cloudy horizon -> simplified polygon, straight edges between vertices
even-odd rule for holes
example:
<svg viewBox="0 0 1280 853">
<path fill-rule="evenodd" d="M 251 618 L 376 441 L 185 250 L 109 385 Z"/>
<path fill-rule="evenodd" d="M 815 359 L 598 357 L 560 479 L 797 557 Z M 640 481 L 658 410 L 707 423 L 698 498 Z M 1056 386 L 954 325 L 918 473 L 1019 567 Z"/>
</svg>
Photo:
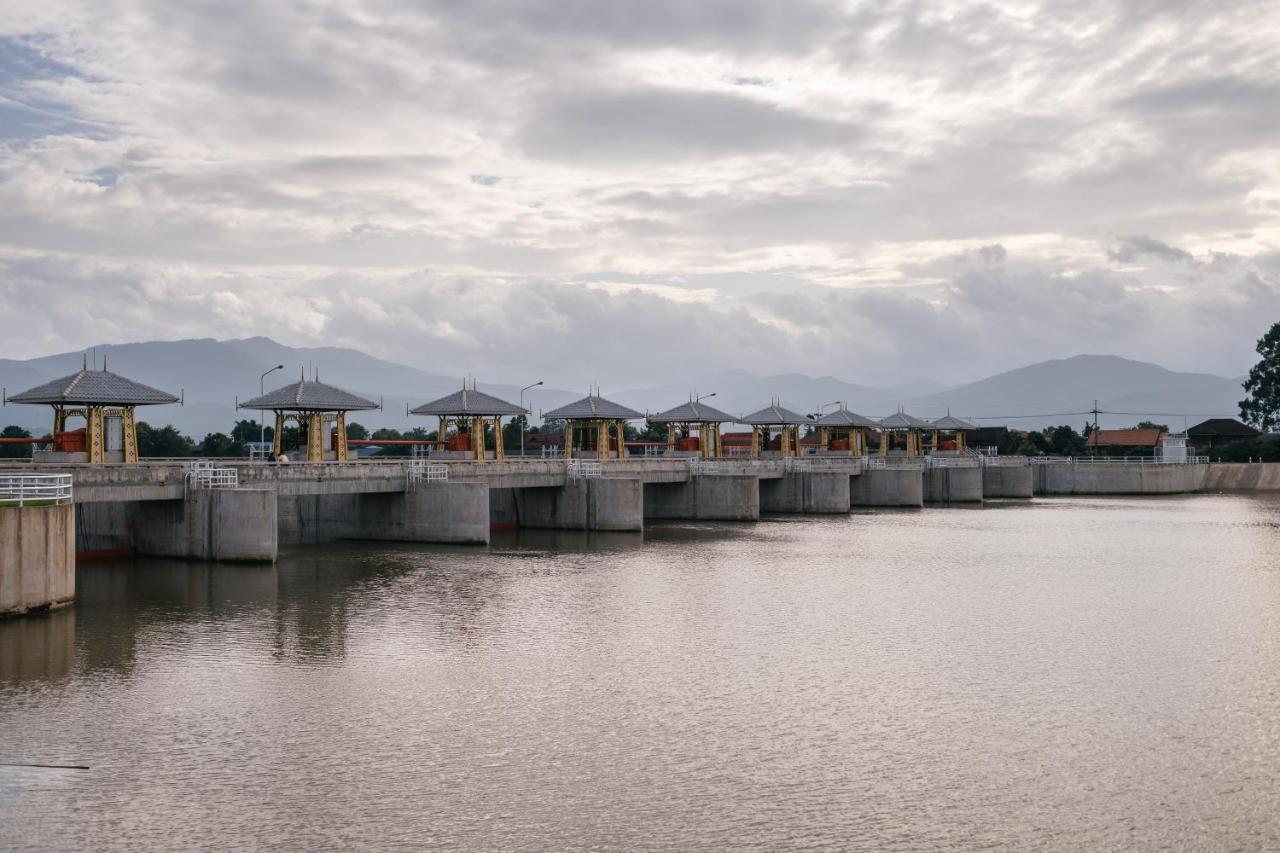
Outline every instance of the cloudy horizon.
<svg viewBox="0 0 1280 853">
<path fill-rule="evenodd" d="M 560 384 L 643 384 L 648 378 L 739 367 L 759 373 L 805 372 L 876 386 L 929 379 L 949 384 L 1052 358 L 1105 352 L 1185 370 L 1239 376 L 1254 362 L 1253 344 L 1280 315 L 1280 12 L 1263 2 L 891 3 L 627 2 L 317 3 L 54 2 L 20 3 L 0 24 L 0 358 L 27 358 L 99 344 L 156 339 L 268 336 L 290 346 L 343 345 L 443 374 L 506 377 L 516 368 L 557 375 Z"/>
</svg>

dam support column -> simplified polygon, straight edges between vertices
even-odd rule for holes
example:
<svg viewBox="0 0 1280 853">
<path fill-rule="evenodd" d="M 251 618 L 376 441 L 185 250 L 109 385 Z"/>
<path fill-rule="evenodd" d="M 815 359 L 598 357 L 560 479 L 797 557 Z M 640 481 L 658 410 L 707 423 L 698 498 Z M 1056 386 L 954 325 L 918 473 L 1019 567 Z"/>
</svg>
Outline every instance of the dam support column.
<svg viewBox="0 0 1280 853">
<path fill-rule="evenodd" d="M 986 464 L 982 469 L 982 485 L 984 498 L 1031 498 L 1033 494 L 1031 466 L 1029 460 L 1024 460 L 1019 464 Z"/>
<path fill-rule="evenodd" d="M 639 478 L 589 477 L 569 480 L 564 486 L 517 489 L 516 494 L 520 527 L 570 530 L 643 531 L 644 505 L 644 486 Z"/>
<path fill-rule="evenodd" d="M 0 506 L 0 617 L 60 607 L 72 603 L 75 593 L 75 506 L 69 503 L 46 506 Z"/>
<path fill-rule="evenodd" d="M 644 486 L 644 519 L 750 521 L 758 520 L 760 516 L 760 482 L 754 474 L 710 474 L 692 477 L 686 482 L 664 483 L 651 483 Z"/>
<path fill-rule="evenodd" d="M 927 468 L 924 472 L 924 499 L 926 503 L 981 503 L 984 495 L 983 486 L 984 482 L 983 469 L 977 465 L 963 466 L 939 466 Z"/>
<path fill-rule="evenodd" d="M 848 513 L 851 505 L 850 485 L 851 475 L 847 472 L 792 472 L 785 473 L 780 479 L 760 479 L 760 511 L 775 513 L 804 513 L 821 514 Z"/>
<path fill-rule="evenodd" d="M 490 525 L 489 488 L 484 482 L 419 482 L 410 489 L 402 492 L 285 496 L 279 498 L 279 535 L 284 544 L 318 543 L 345 539 L 450 544 L 488 544 Z"/>
<path fill-rule="evenodd" d="M 850 478 L 850 502 L 852 507 L 923 507 L 923 470 L 915 467 L 897 467 L 867 468 L 860 474 Z"/>
<path fill-rule="evenodd" d="M 277 493 L 271 489 L 225 488 L 221 489 L 192 489 L 183 500 L 141 501 L 132 504 L 133 547 L 138 554 L 156 556 L 210 560 L 261 562 L 274 562 L 278 553 Z"/>
</svg>

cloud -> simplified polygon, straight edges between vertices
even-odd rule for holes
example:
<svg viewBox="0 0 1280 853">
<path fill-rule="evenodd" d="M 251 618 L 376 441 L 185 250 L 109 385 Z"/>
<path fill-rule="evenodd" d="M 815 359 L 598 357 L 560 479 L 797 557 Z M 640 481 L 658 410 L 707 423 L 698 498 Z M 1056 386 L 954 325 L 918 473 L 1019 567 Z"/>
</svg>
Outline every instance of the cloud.
<svg viewBox="0 0 1280 853">
<path fill-rule="evenodd" d="M 1137 2 L 876 3 L 644 0 L 396 4 L 391 1 L 174 4 L 143 0 L 27 4 L 0 21 L 0 357 L 26 356 L 99 342 L 190 335 L 270 335 L 294 344 L 345 343 L 388 357 L 496 376 L 527 364 L 577 381 L 721 367 L 839 373 L 849 380 L 960 379 L 1042 358 L 1101 350 L 1237 375 L 1252 361 L 1251 343 L 1276 311 L 1280 218 L 1275 135 L 1280 78 L 1273 61 L 1280 22 L 1263 0 L 1204 5 Z"/>
</svg>

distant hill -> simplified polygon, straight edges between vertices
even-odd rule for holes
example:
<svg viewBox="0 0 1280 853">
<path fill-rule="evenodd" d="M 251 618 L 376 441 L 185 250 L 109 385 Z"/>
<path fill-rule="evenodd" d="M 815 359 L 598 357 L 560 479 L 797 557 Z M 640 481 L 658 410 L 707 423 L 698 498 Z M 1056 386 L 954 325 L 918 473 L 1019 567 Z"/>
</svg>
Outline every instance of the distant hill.
<svg viewBox="0 0 1280 853">
<path fill-rule="evenodd" d="M 1236 417 L 1243 392 L 1239 381 L 1208 374 L 1175 372 L 1153 364 L 1104 355 L 1083 355 L 1038 363 L 910 401 L 913 411 L 928 418 L 944 414 L 947 409 L 962 417 L 979 416 L 992 419 L 982 423 L 1008 423 L 1025 429 L 1060 423 L 1076 425 L 1085 421 L 1081 413 L 1093 408 L 1095 399 L 1100 410 L 1125 414 L 1100 415 L 1099 424 L 1106 427 L 1123 427 L 1144 419 L 1181 427 L 1180 413 L 1184 413 L 1191 425 L 1210 416 Z"/>
<path fill-rule="evenodd" d="M 1211 415 L 1235 417 L 1242 392 L 1239 380 L 1198 373 L 1177 373 L 1155 365 L 1112 356 L 1083 355 L 1026 366 L 961 386 L 946 388 L 926 382 L 884 388 L 833 378 L 786 374 L 762 377 L 738 369 L 710 372 L 640 388 L 603 390 L 606 396 L 639 410 L 655 413 L 686 401 L 692 392 L 717 395 L 706 402 L 732 414 L 742 415 L 767 405 L 776 395 L 788 407 L 803 413 L 815 412 L 824 404 L 840 401 L 858 413 L 883 417 L 901 407 L 922 417 L 938 417 L 949 409 L 955 414 L 1025 429 L 1060 423 L 1081 424 L 1096 398 L 1101 409 L 1135 414 L 1101 416 L 1103 426 L 1127 426 L 1144 419 L 1180 425 L 1176 417 L 1148 413 L 1189 413 L 1191 424 Z M 260 372 L 279 363 L 286 367 L 266 378 L 267 390 L 295 380 L 304 369 L 317 368 L 321 380 L 383 402 L 384 410 L 356 414 L 353 419 L 369 427 L 433 426 L 431 419 L 406 416 L 405 408 L 443 395 L 461 386 L 462 378 L 445 376 L 338 347 L 292 348 L 263 337 L 224 341 L 205 339 L 149 342 L 96 347 L 93 352 L 100 366 L 104 358 L 111 370 L 176 394 L 184 391 L 186 404 L 143 410 L 141 418 L 155 424 L 170 423 L 198 439 L 208 432 L 229 430 L 237 417 L 254 418 L 256 413 L 235 411 L 234 403 L 257 395 Z M 0 382 L 10 395 L 79 369 L 85 355 L 79 351 L 22 361 L 0 360 Z M 535 415 L 585 395 L 585 389 L 566 390 L 544 385 L 525 397 Z M 0 425 L 13 423 L 42 431 L 51 419 L 45 407 L 11 406 L 0 411 Z M 481 390 L 517 402 L 519 385 L 480 382 Z"/>
<path fill-rule="evenodd" d="M 405 409 L 453 391 L 462 385 L 462 377 L 445 376 L 377 358 L 352 349 L 334 347 L 292 348 L 263 337 L 234 340 L 193 339 L 98 346 L 89 350 L 91 360 L 139 381 L 185 397 L 185 404 L 142 409 L 139 418 L 155 424 L 172 424 L 197 439 L 212 431 L 228 432 L 237 418 L 257 418 L 257 412 L 235 410 L 236 401 L 258 396 L 261 372 L 280 363 L 286 366 L 265 378 L 267 391 L 297 379 L 304 370 L 318 369 L 320 380 L 382 402 L 384 410 L 358 413 L 352 419 L 372 428 L 388 426 L 400 429 L 434 424 L 431 419 L 405 415 Z M 23 361 L 0 360 L 0 382 L 10 395 L 80 369 L 85 356 L 81 350 Z M 0 423 L 47 430 L 50 419 L 47 407 L 12 405 L 0 411 Z M 526 395 L 526 403 L 548 408 L 571 401 L 584 393 L 542 388 L 533 396 Z M 479 382 L 479 389 L 516 402 L 519 386 Z"/>
</svg>

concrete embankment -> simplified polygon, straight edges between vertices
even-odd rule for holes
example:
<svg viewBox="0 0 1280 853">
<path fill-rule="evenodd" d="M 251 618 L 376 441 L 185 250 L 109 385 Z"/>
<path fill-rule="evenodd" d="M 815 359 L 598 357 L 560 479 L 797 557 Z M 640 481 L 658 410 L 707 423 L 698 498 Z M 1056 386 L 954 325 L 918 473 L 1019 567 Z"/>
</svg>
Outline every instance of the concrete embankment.
<svg viewBox="0 0 1280 853">
<path fill-rule="evenodd" d="M 1263 492 L 1280 491 L 1280 463 L 1213 463 L 1208 466 L 1208 471 L 1202 487 L 1204 492 L 1247 492 L 1256 491 Z"/>
<path fill-rule="evenodd" d="M 850 509 L 850 485 L 851 475 L 847 472 L 788 472 L 783 477 L 774 479 L 760 479 L 759 484 L 759 511 L 775 513 L 801 513 L 820 514 L 847 513 Z"/>
<path fill-rule="evenodd" d="M 1033 494 L 1033 484 L 1032 469 L 1029 461 L 1019 465 L 1009 464 L 991 464 L 984 467 L 982 486 L 984 498 L 1031 498 Z"/>
<path fill-rule="evenodd" d="M 984 496 L 984 481 L 982 468 L 976 465 L 965 467 L 945 466 L 932 467 L 924 471 L 924 502 L 929 503 L 981 503 Z"/>
<path fill-rule="evenodd" d="M 0 617 L 63 606 L 72 602 L 75 593 L 75 507 L 70 504 L 47 506 L 0 506 Z"/>
<path fill-rule="evenodd" d="M 923 470 L 915 467 L 896 468 L 887 467 L 868 469 L 850 479 L 850 507 L 922 507 L 924 502 Z"/>
<path fill-rule="evenodd" d="M 759 519 L 761 508 L 761 491 L 757 476 L 741 474 L 695 476 L 684 483 L 648 483 L 644 485 L 644 516 L 646 520 L 700 520 L 753 521 Z"/>
<path fill-rule="evenodd" d="M 1147 495 L 1188 493 L 1200 490 L 1204 484 L 1209 466 L 1205 464 L 1073 463 L 1063 461 L 1033 465 L 1034 491 L 1036 495 Z"/>
</svg>

